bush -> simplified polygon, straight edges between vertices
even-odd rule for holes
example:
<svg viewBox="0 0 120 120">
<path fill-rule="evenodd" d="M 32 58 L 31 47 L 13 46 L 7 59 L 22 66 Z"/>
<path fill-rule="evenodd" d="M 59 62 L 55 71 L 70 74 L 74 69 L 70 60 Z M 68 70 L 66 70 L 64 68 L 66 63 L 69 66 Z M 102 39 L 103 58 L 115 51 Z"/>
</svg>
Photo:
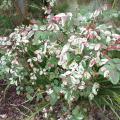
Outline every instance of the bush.
<svg viewBox="0 0 120 120">
<path fill-rule="evenodd" d="M 54 16 L 52 21 L 46 25 L 36 26 L 38 25 L 28 26 L 29 27 L 23 26 L 16 28 L 14 32 L 10 34 L 9 39 L 3 44 L 9 44 L 5 48 L 1 53 L 0 64 L 0 78 L 5 80 L 8 84 L 16 86 L 17 94 L 19 94 L 22 92 L 26 92 L 26 96 L 29 101 L 36 100 L 36 101 L 45 100 L 45 108 L 37 111 L 43 111 L 45 117 L 50 118 L 51 114 L 46 113 L 46 105 L 50 107 L 51 105 L 54 109 L 55 104 L 62 101 L 64 105 L 62 109 L 61 115 L 61 119 L 77 120 L 88 119 L 88 115 L 89 107 L 95 104 L 99 107 L 104 105 L 109 106 L 119 119 L 120 118 L 116 111 L 118 110 L 120 101 L 119 102 L 120 96 L 119 92 L 120 84 L 119 82 L 120 78 L 120 60 L 119 55 L 115 57 L 113 56 L 119 52 L 120 48 L 119 44 L 120 40 L 120 35 L 116 33 L 117 31 L 110 25 L 104 23 L 100 24 L 97 20 L 98 17 L 103 17 L 101 13 L 102 11 L 97 10 L 93 13 L 89 13 L 83 16 L 79 13 L 71 18 L 72 14 L 71 13 L 61 14 Z M 64 112 L 66 113 L 64 116 Z"/>
</svg>

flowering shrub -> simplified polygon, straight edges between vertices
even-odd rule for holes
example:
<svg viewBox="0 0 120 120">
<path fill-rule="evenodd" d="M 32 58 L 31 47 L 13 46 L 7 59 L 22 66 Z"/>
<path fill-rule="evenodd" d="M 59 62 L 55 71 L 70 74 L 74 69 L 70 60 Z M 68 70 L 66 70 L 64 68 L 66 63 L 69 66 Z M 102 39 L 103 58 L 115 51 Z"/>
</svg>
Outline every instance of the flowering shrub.
<svg viewBox="0 0 120 120">
<path fill-rule="evenodd" d="M 78 14 L 76 18 L 70 13 L 62 13 L 52 17 L 48 22 L 48 24 L 40 26 L 34 25 L 26 27 L 26 26 L 15 28 L 14 32 L 10 34 L 8 38 L 1 44 L 8 46 L 4 46 L 3 52 L 1 52 L 0 63 L 0 78 L 7 80 L 8 84 L 17 86 L 17 92 L 19 95 L 21 91 L 27 91 L 27 98 L 32 101 L 35 96 L 37 101 L 44 99 L 50 103 L 50 105 L 55 105 L 58 101 L 63 100 L 66 108 L 66 117 L 62 116 L 60 120 L 64 119 L 68 120 L 80 120 L 85 119 L 86 110 L 78 106 L 74 107 L 74 102 L 86 99 L 91 101 L 95 99 L 99 94 L 103 86 L 101 85 L 104 83 L 108 83 L 105 85 L 115 86 L 119 85 L 120 75 L 120 59 L 116 57 L 112 56 L 111 51 L 116 52 L 120 50 L 120 44 L 119 46 L 120 39 L 120 35 L 116 33 L 111 25 L 101 24 L 97 24 L 97 18 L 102 12 L 95 11 L 95 13 L 89 13 L 89 16 L 83 16 Z M 45 114 L 45 118 L 49 116 Z M 45 109 L 43 109 L 44 114 Z"/>
</svg>

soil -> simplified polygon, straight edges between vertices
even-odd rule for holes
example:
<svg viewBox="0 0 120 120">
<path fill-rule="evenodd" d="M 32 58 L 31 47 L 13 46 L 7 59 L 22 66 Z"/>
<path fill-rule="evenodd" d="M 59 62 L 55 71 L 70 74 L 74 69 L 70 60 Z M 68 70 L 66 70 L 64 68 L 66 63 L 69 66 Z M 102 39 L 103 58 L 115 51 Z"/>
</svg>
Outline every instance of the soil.
<svg viewBox="0 0 120 120">
<path fill-rule="evenodd" d="M 34 103 L 35 105 L 35 102 L 31 103 L 23 103 L 26 101 L 25 96 L 24 94 L 20 95 L 17 95 L 16 92 L 16 87 L 14 86 L 9 87 L 6 91 L 5 88 L 6 90 L 6 83 L 2 80 L 0 80 L 0 120 L 25 120 L 25 117 L 28 117 L 29 114 L 31 109 L 32 112 L 33 108 L 32 109 Z M 94 107 L 90 110 L 89 115 L 89 120 L 117 120 L 113 114 L 109 109 L 105 110 L 104 111 L 104 112 L 95 107 Z M 63 104 L 64 103 L 60 102 L 54 106 L 53 112 L 51 112 L 55 115 L 53 116 L 56 116 L 56 120 L 62 115 L 60 111 L 62 110 Z M 45 117 L 44 119 L 41 111 L 35 118 L 34 120 L 46 120 Z M 49 120 L 48 118 L 47 120 Z"/>
</svg>

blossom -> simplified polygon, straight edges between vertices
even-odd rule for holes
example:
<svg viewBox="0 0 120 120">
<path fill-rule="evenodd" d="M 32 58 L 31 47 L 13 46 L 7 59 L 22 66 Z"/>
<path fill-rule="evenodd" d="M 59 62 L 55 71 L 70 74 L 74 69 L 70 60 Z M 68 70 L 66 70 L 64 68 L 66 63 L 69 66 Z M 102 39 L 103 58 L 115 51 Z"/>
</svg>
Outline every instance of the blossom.
<svg viewBox="0 0 120 120">
<path fill-rule="evenodd" d="M 97 18 L 95 17 L 100 16 L 98 15 L 102 13 L 102 11 L 99 7 L 99 9 L 95 10 L 94 14 L 93 12 L 91 16 L 94 18 Z"/>
<path fill-rule="evenodd" d="M 89 97 L 90 100 L 93 100 L 94 96 L 94 94 L 90 93 L 88 97 Z"/>
<path fill-rule="evenodd" d="M 63 27 L 68 19 L 71 20 L 72 14 L 73 13 L 65 13 L 67 14 L 63 13 L 60 13 L 56 15 L 52 18 L 53 21 L 62 25 L 62 27 Z"/>
<path fill-rule="evenodd" d="M 77 87 L 79 88 L 77 89 L 84 90 L 85 88 L 85 86 L 81 85 Z"/>
<path fill-rule="evenodd" d="M 100 86 L 99 83 L 95 82 L 93 85 L 92 89 L 92 93 L 95 95 L 97 95 L 97 92 Z"/>
<path fill-rule="evenodd" d="M 37 78 L 35 74 L 33 73 L 31 73 L 30 76 L 31 76 L 30 79 L 32 80 L 36 80 Z"/>
<path fill-rule="evenodd" d="M 94 48 L 95 51 L 97 51 L 101 48 L 101 44 L 96 44 Z"/>
<path fill-rule="evenodd" d="M 53 93 L 53 91 L 51 88 L 45 92 L 49 95 Z"/>
<path fill-rule="evenodd" d="M 17 59 L 15 59 L 10 63 L 14 64 L 19 65 L 19 63 Z"/>
<path fill-rule="evenodd" d="M 62 81 L 63 85 L 67 85 L 68 83 L 67 79 L 62 79 Z"/>
<path fill-rule="evenodd" d="M 35 49 L 34 54 L 41 54 L 41 50 L 36 50 Z"/>
<path fill-rule="evenodd" d="M 107 77 L 105 78 L 109 77 L 109 73 L 110 74 L 109 70 L 105 70 L 104 75 L 104 77 Z"/>
<path fill-rule="evenodd" d="M 47 28 L 47 30 L 53 31 L 51 30 L 55 31 L 58 31 L 59 30 L 59 26 L 55 23 L 52 22 L 51 24 L 50 22 Z"/>
<path fill-rule="evenodd" d="M 103 72 L 107 70 L 106 67 L 103 66 L 103 68 L 102 66 L 100 70 Z"/>
<path fill-rule="evenodd" d="M 44 14 L 48 14 L 49 15 L 50 14 L 52 10 L 50 6 L 48 7 L 46 7 L 46 6 L 41 8 L 45 11 Z"/>
<path fill-rule="evenodd" d="M 90 73 L 86 71 L 84 72 L 84 76 L 86 79 L 90 79 L 91 77 Z"/>
<path fill-rule="evenodd" d="M 104 31 L 104 34 L 107 36 L 111 36 L 111 32 L 109 31 Z"/>
</svg>

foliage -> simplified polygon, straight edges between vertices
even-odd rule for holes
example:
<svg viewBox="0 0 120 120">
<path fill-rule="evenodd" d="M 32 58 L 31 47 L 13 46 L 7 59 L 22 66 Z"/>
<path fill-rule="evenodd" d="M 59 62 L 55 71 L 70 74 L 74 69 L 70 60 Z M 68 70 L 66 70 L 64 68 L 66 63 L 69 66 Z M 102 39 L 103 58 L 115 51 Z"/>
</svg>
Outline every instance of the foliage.
<svg viewBox="0 0 120 120">
<path fill-rule="evenodd" d="M 98 105 L 99 107 L 105 105 L 109 106 L 119 119 L 120 118 L 116 111 L 119 107 L 120 101 L 120 96 L 119 92 L 120 86 L 120 60 L 119 56 L 115 58 L 111 53 L 111 51 L 119 52 L 120 48 L 119 43 L 120 39 L 120 35 L 116 33 L 117 31 L 110 25 L 97 21 L 98 17 L 102 17 L 102 13 L 105 13 L 104 8 L 97 10 L 93 13 L 88 13 L 84 16 L 79 13 L 72 15 L 72 13 L 62 13 L 47 19 L 46 22 L 47 24 L 39 26 L 38 25 L 22 26 L 15 28 L 14 32 L 10 34 L 8 40 L 4 42 L 9 46 L 4 47 L 6 51 L 1 53 L 0 62 L 0 79 L 5 79 L 8 84 L 17 86 L 17 93 L 19 94 L 24 91 L 28 100 L 31 101 L 36 98 L 36 101 L 44 100 L 48 102 L 50 107 L 51 105 L 53 108 L 56 103 L 62 100 L 65 107 L 63 111 L 65 111 L 67 115 L 62 114 L 60 119 L 73 120 L 81 120 L 88 119 L 87 112 L 89 110 L 88 106 L 92 104 Z M 39 110 L 44 113 L 44 117 L 49 118 L 50 114 L 46 113 L 46 108 Z M 78 102 L 78 104 L 74 104 L 74 102 Z"/>
</svg>

